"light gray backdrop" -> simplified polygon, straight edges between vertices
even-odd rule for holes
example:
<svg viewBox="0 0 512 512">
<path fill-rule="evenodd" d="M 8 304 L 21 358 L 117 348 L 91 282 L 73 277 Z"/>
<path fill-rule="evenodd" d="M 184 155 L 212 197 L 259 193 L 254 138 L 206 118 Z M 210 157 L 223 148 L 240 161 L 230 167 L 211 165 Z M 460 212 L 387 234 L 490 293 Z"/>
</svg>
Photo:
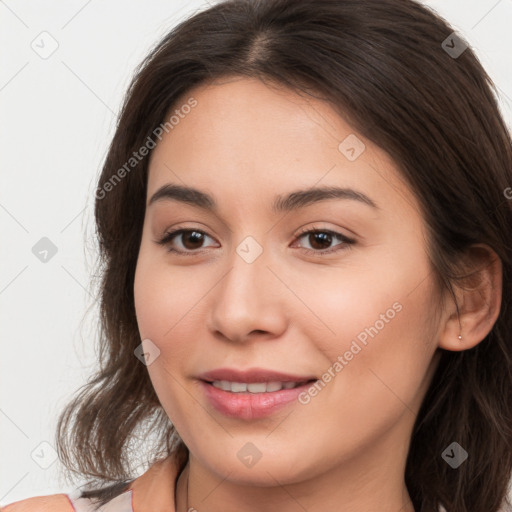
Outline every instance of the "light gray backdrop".
<svg viewBox="0 0 512 512">
<path fill-rule="evenodd" d="M 98 320 L 95 307 L 82 321 L 87 308 L 95 303 L 89 289 L 89 274 L 94 257 L 92 212 L 95 182 L 111 136 L 122 97 L 135 67 L 153 44 L 180 20 L 208 5 L 203 1 L 153 0 L 136 2 L 83 0 L 37 2 L 33 0 L 0 0 L 0 98 L 2 183 L 0 197 L 0 219 L 2 231 L 0 277 L 0 299 L 2 355 L 0 363 L 0 505 L 31 496 L 72 491 L 60 475 L 61 465 L 52 446 L 57 415 L 74 391 L 85 382 L 94 365 L 94 336 Z M 502 108 L 508 123 L 512 128 L 512 0 L 427 0 L 427 4 L 437 9 L 472 45 L 501 91 Z"/>
</svg>

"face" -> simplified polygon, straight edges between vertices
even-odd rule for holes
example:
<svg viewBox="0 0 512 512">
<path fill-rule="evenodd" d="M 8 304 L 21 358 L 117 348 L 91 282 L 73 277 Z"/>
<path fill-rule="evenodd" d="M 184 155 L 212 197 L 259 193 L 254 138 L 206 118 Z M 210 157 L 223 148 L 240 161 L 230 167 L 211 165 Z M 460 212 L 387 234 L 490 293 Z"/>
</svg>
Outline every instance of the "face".
<svg viewBox="0 0 512 512">
<path fill-rule="evenodd" d="M 388 155 L 357 132 L 325 103 L 248 78 L 233 78 L 201 86 L 187 93 L 175 109 L 192 97 L 198 102 L 162 139 L 152 153 L 149 168 L 147 206 L 135 280 L 135 304 L 140 334 L 146 350 L 156 356 L 147 369 L 161 404 L 193 456 L 205 469 L 241 482 L 297 482 L 355 460 L 378 461 L 392 453 L 405 456 L 414 420 L 435 368 L 438 326 L 434 320 L 437 300 L 432 271 L 426 251 L 426 228 L 417 202 Z M 209 380 L 278 382 L 316 380 L 296 388 L 256 393 L 237 386 L 223 390 L 206 382 L 205 373 L 225 368 L 242 371 L 256 369 L 256 374 L 213 376 Z M 194 188 L 210 197 L 210 205 L 197 202 L 198 195 L 183 198 L 171 186 Z M 308 195 L 311 191 L 329 188 L 345 189 L 339 193 Z M 287 374 L 265 376 L 262 370 Z M 268 389 L 250 386 L 253 391 Z"/>
</svg>

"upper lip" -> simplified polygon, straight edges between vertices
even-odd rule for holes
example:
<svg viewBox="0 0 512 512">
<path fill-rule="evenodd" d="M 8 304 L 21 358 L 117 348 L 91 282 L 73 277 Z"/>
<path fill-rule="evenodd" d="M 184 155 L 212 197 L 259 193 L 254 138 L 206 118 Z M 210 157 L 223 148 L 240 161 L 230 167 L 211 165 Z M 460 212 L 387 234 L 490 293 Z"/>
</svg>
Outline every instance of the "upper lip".
<svg viewBox="0 0 512 512">
<path fill-rule="evenodd" d="M 220 368 L 205 372 L 198 376 L 202 380 L 210 382 L 223 380 L 233 382 L 247 383 L 270 382 L 305 382 L 311 380 L 316 380 L 316 376 L 306 375 L 287 374 L 280 372 L 258 368 L 253 368 L 245 370 L 240 370 L 232 368 Z"/>
</svg>

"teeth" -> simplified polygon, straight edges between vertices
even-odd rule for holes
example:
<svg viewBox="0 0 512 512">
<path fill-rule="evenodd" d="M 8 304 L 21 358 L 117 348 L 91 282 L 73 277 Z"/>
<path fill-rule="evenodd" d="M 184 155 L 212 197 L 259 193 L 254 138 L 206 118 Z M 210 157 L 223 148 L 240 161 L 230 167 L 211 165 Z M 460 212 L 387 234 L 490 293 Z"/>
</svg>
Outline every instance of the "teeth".
<svg viewBox="0 0 512 512">
<path fill-rule="evenodd" d="M 272 392 L 280 390 L 283 388 L 283 384 L 280 382 L 268 382 L 270 383 L 266 383 L 266 391 L 268 392 Z"/>
<path fill-rule="evenodd" d="M 263 382 L 264 383 L 252 383 L 248 384 L 245 386 L 249 392 L 254 393 L 263 393 L 267 391 L 267 384 Z M 237 389 L 233 387 L 232 385 L 232 389 Z"/>
<path fill-rule="evenodd" d="M 243 383 L 240 383 L 234 382 L 232 383 L 231 384 L 231 391 L 234 392 L 246 392 L 247 390 L 247 384 Z"/>
<path fill-rule="evenodd" d="M 304 383 L 290 382 L 245 383 L 233 382 L 223 380 L 221 381 L 216 381 L 212 382 L 213 386 L 222 390 L 237 393 L 244 393 L 248 392 L 256 394 L 257 393 L 261 393 L 278 391 L 282 389 L 290 389 L 303 384 Z"/>
</svg>

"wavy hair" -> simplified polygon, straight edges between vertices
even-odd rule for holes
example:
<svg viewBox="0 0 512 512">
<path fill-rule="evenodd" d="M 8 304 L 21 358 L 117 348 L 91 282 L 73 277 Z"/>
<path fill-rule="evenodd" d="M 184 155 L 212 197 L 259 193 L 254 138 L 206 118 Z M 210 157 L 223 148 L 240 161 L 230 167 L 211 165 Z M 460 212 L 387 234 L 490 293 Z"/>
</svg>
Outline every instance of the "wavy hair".
<svg viewBox="0 0 512 512">
<path fill-rule="evenodd" d="M 254 77 L 327 102 L 354 128 L 390 155 L 419 202 L 428 230 L 427 250 L 440 288 L 447 288 L 455 299 L 453 287 L 464 282 L 464 256 L 472 244 L 483 243 L 493 249 L 503 264 L 502 306 L 498 317 L 486 339 L 468 351 L 442 351 L 440 362 L 415 421 L 404 478 L 416 511 L 437 512 L 441 505 L 449 512 L 497 512 L 504 502 L 512 469 L 512 300 L 511 263 L 512 193 L 512 143 L 498 106 L 498 91 L 469 45 L 460 55 L 450 54 L 443 40 L 463 50 L 465 43 L 453 35 L 454 29 L 434 11 L 414 0 L 226 0 L 195 14 L 174 27 L 139 66 L 129 87 L 97 186 L 95 216 L 99 253 L 98 261 L 100 306 L 99 368 L 60 414 L 55 441 L 60 459 L 70 471 L 89 478 L 89 489 L 81 495 L 98 498 L 101 505 L 124 489 L 133 474 L 134 441 L 152 438 L 147 464 L 173 455 L 183 468 L 189 452 L 160 405 L 145 366 L 134 357 L 134 349 L 141 343 L 134 307 L 134 277 L 144 220 L 149 157 L 125 164 L 153 135 L 156 128 L 166 121 L 166 116 L 193 87 L 225 76 Z M 471 456 L 455 471 L 440 456 L 455 439 Z"/>
</svg>

